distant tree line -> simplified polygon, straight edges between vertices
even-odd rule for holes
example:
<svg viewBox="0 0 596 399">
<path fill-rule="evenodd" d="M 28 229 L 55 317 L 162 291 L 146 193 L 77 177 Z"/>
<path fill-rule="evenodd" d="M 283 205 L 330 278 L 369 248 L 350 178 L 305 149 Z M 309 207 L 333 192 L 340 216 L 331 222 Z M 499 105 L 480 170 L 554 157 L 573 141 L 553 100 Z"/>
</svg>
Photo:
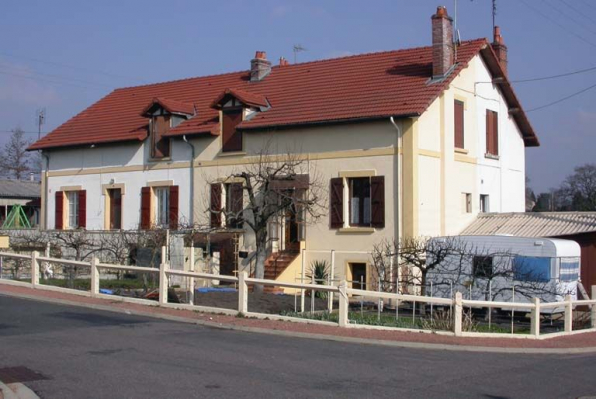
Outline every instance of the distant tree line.
<svg viewBox="0 0 596 399">
<path fill-rule="evenodd" d="M 0 177 L 18 180 L 23 180 L 28 179 L 31 173 L 38 177 L 41 169 L 41 157 L 39 153 L 29 152 L 25 150 L 32 144 L 32 141 L 26 139 L 24 131 L 20 128 L 15 128 L 12 133 L 8 141 L 0 151 Z"/>
<path fill-rule="evenodd" d="M 592 163 L 588 163 L 574 168 L 574 172 L 566 178 L 560 186 L 552 189 L 548 192 L 539 193 L 537 196 L 526 182 L 526 210 L 537 212 L 562 211 L 596 211 L 596 164 Z"/>
</svg>

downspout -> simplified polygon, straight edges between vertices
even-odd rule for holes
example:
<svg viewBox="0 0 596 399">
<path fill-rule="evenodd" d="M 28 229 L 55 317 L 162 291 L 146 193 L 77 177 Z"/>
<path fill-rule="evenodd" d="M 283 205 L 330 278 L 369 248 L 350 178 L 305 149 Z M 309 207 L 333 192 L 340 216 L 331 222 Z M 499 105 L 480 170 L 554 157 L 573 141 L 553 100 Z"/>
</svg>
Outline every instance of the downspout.
<svg viewBox="0 0 596 399">
<path fill-rule="evenodd" d="M 45 193 L 45 199 L 42 205 L 43 209 L 44 216 L 42 221 L 44 230 L 48 230 L 48 223 L 47 225 L 48 217 L 48 211 L 49 189 L 48 181 L 49 159 L 49 154 L 47 154 L 43 151 L 40 151 L 41 155 L 46 161 L 46 165 L 44 169 L 43 174 Z"/>
<path fill-rule="evenodd" d="M 397 189 L 397 195 L 393 197 L 395 202 L 394 209 L 395 215 L 394 220 L 396 221 L 394 226 L 395 232 L 395 241 L 399 246 L 400 240 L 400 225 L 402 221 L 399 210 L 400 208 L 400 202 L 401 188 L 399 185 L 399 173 L 402 171 L 399 167 L 399 141 L 402 134 L 401 128 L 396 123 L 393 116 L 390 117 L 390 122 L 396 130 L 395 153 L 394 153 L 396 169 L 394 175 L 394 184 Z M 399 255 L 397 255 L 396 264 L 391 263 L 390 277 L 390 281 L 393 282 L 393 270 L 395 267 L 396 273 L 396 287 L 395 292 L 399 294 Z"/>
<path fill-rule="evenodd" d="M 189 205 L 190 220 L 194 228 L 194 171 L 195 147 L 195 146 L 187 140 L 186 135 L 183 135 L 183 140 L 186 144 L 190 146 L 191 150 L 190 173 L 190 207 Z"/>
</svg>

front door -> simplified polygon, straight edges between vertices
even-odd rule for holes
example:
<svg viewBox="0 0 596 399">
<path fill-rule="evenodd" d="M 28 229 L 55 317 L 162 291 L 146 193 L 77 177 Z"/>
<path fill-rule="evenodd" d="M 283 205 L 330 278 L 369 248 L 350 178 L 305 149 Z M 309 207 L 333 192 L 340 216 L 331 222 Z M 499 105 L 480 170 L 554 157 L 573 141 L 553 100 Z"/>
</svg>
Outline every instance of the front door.
<svg viewBox="0 0 596 399">
<path fill-rule="evenodd" d="M 294 206 L 287 209 L 285 217 L 285 249 L 289 251 L 293 251 L 297 252 L 300 250 L 299 233 L 299 228 L 297 220 L 297 214 L 296 210 Z"/>
</svg>

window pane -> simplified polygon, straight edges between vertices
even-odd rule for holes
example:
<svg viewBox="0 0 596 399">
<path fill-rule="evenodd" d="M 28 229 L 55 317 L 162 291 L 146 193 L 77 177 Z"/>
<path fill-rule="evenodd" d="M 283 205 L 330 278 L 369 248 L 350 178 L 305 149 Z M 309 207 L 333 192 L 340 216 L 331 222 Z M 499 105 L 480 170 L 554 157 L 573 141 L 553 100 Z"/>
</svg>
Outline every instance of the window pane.
<svg viewBox="0 0 596 399">
<path fill-rule="evenodd" d="M 154 188 L 155 196 L 155 209 L 156 225 L 159 227 L 168 227 L 169 223 L 169 188 L 167 187 Z"/>
<path fill-rule="evenodd" d="M 67 193 L 67 198 L 69 207 L 68 220 L 68 228 L 77 228 L 79 224 L 78 217 L 78 191 L 72 191 Z"/>
<path fill-rule="evenodd" d="M 514 279 L 517 281 L 540 282 L 548 282 L 551 278 L 551 258 L 545 257 L 536 257 L 516 256 L 514 259 L 513 270 L 514 268 Z"/>
<path fill-rule="evenodd" d="M 350 224 L 362 226 L 370 225 L 371 221 L 371 203 L 370 182 L 370 178 L 366 177 L 367 178 L 354 178 L 350 179 Z"/>
</svg>

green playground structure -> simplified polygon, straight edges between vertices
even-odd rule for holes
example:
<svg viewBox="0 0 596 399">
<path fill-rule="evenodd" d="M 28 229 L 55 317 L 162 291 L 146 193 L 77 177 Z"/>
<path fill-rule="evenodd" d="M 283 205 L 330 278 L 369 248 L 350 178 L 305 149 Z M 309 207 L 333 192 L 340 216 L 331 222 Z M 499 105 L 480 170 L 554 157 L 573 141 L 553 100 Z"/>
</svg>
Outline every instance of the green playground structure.
<svg viewBox="0 0 596 399">
<path fill-rule="evenodd" d="M 12 208 L 2 226 L 3 229 L 22 228 L 32 228 L 28 218 L 25 213 L 23 207 L 20 205 L 13 205 Z"/>
</svg>

